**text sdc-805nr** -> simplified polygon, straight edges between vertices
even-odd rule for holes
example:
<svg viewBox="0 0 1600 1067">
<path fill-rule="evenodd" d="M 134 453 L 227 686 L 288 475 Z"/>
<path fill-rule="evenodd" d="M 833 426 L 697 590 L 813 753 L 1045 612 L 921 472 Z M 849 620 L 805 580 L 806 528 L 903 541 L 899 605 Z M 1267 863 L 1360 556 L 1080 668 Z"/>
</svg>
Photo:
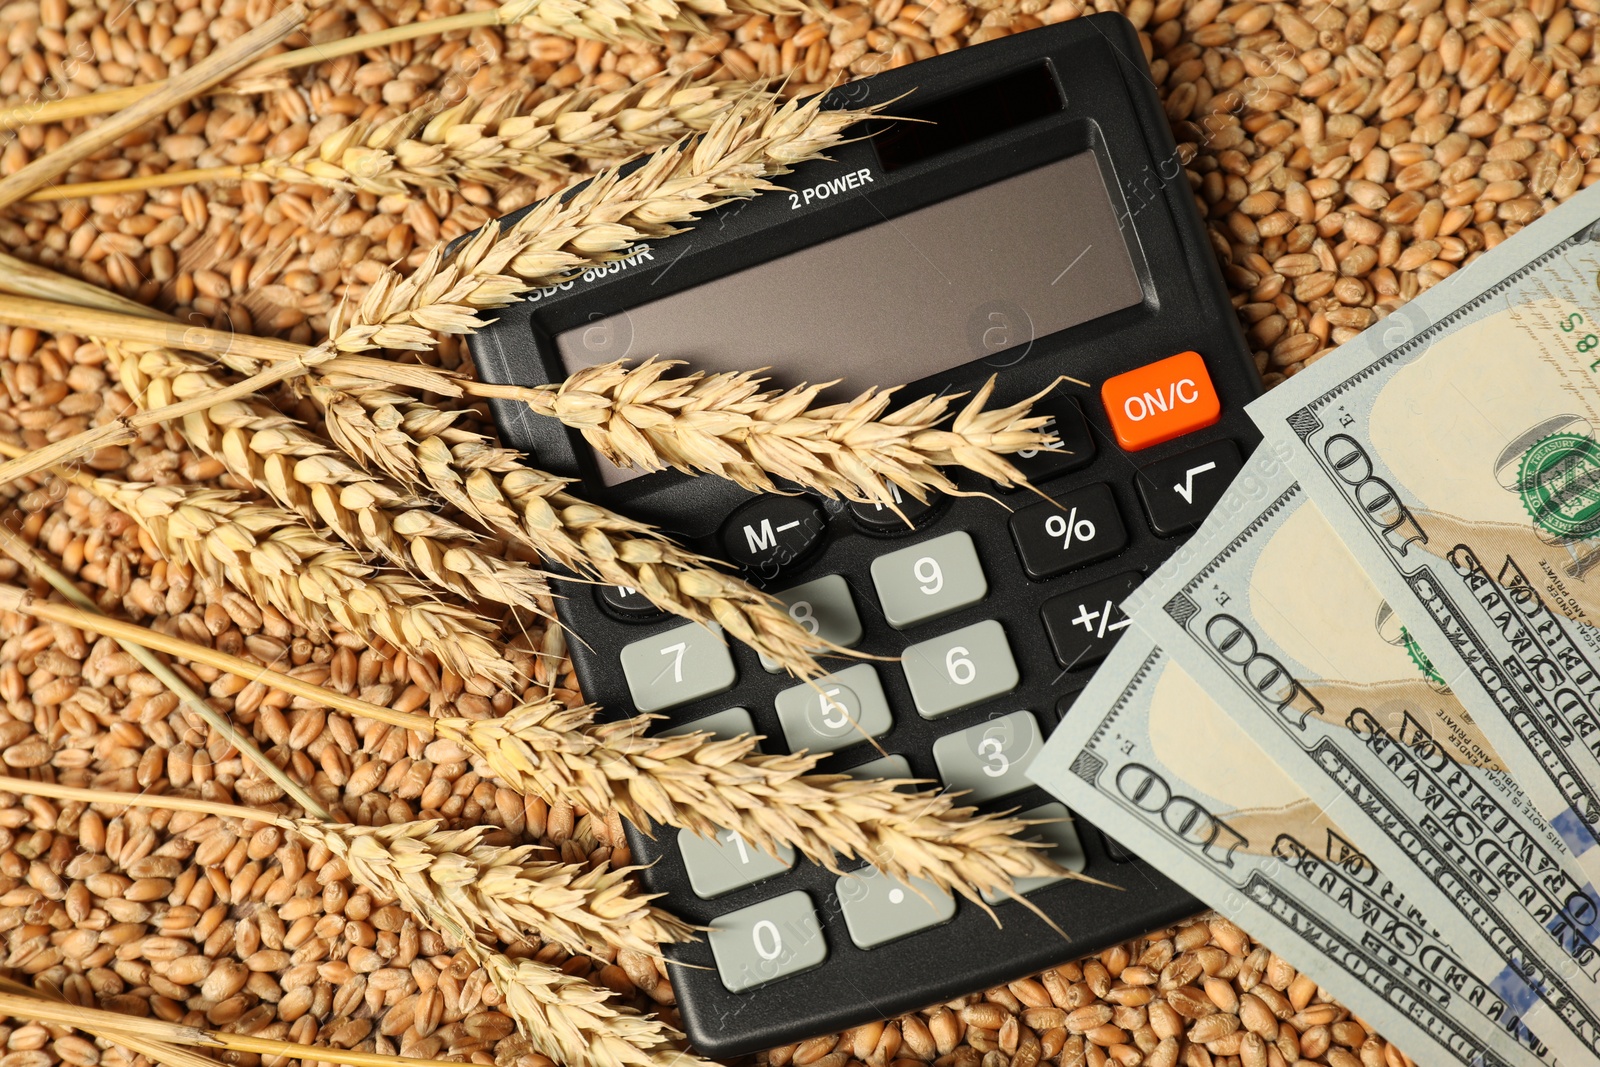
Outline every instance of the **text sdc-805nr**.
<svg viewBox="0 0 1600 1067">
<path fill-rule="evenodd" d="M 966 49 L 835 89 L 830 107 L 894 102 L 892 113 L 926 122 L 872 123 L 872 135 L 795 169 L 778 191 L 708 213 L 691 229 L 528 297 L 471 342 L 479 373 L 494 382 L 538 384 L 614 358 L 676 357 L 706 371 L 769 368 L 774 385 L 843 379 L 830 396 L 849 397 L 867 386 L 911 383 L 903 397 L 975 389 L 998 374 L 997 404 L 1014 402 L 1069 374 L 1092 386 L 1061 385 L 1036 409 L 1051 416 L 1066 451 L 1019 456 L 1016 463 L 1052 501 L 959 474 L 961 488 L 994 494 L 901 504 L 913 527 L 889 510 L 798 495 L 752 495 L 720 479 L 614 469 L 574 433 L 511 402 L 495 402 L 501 434 L 541 468 L 580 479 L 587 494 L 736 566 L 826 639 L 877 658 L 843 661 L 818 689 L 773 670 L 746 646 L 659 612 L 633 590 L 564 582 L 559 606 L 584 694 L 613 714 L 660 713 L 661 729 L 763 734 L 762 750 L 830 752 L 821 770 L 936 781 L 980 805 L 1061 820 L 1042 829 L 1060 863 L 1120 888 L 1068 880 L 1022 886 L 1068 941 L 1015 900 L 994 903 L 1000 927 L 970 902 L 861 869 L 839 877 L 789 854 L 773 859 L 728 832 L 711 841 L 665 828 L 629 832 L 647 884 L 675 914 L 711 929 L 701 941 L 669 949 L 678 1004 L 693 1044 L 708 1055 L 735 1055 L 915 1009 L 1075 958 L 1200 909 L 1188 894 L 1029 784 L 1025 768 L 1127 622 L 1115 606 L 1200 523 L 1256 439 L 1242 408 L 1260 389 L 1133 31 L 1119 15 L 1099 15 Z"/>
</svg>

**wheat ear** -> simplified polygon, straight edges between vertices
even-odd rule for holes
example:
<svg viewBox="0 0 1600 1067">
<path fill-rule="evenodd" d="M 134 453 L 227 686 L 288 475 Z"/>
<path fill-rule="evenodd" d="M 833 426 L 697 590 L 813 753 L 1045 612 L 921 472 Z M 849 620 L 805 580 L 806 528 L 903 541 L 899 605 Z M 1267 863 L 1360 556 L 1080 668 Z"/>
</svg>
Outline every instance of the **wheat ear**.
<svg viewBox="0 0 1600 1067">
<path fill-rule="evenodd" d="M 470 956 L 482 967 L 503 999 L 502 1009 L 513 1017 L 538 1051 L 567 1067 L 718 1067 L 714 1063 L 673 1047 L 683 1036 L 656 1017 L 643 1015 L 626 1006 L 608 1003 L 610 992 L 570 976 L 554 966 L 529 959 L 514 959 L 475 943 L 465 946 Z"/>
<path fill-rule="evenodd" d="M 718 118 L 706 132 L 659 151 L 629 175 L 611 169 L 567 199 L 550 198 L 509 228 L 485 228 L 452 257 L 437 247 L 409 279 L 387 273 L 372 286 L 354 313 L 331 324 L 325 351 L 351 353 L 376 348 L 424 349 L 433 346 L 433 332 L 470 332 L 478 327 L 477 311 L 505 304 L 529 287 L 648 239 L 665 236 L 712 206 L 771 187 L 770 177 L 841 142 L 844 132 L 872 111 L 822 111 L 820 98 L 802 105 L 752 97 Z M 546 559 L 602 582 L 632 586 L 665 611 L 699 622 L 714 622 L 801 677 L 822 673 L 815 655 L 832 649 L 796 624 L 775 601 L 644 525 L 572 496 L 567 480 L 521 466 L 512 454 L 475 439 L 450 439 L 438 431 L 454 418 L 431 406 L 358 387 L 332 367 L 309 385 L 322 404 L 330 436 L 364 463 L 375 464 L 398 479 L 432 490 L 488 528 L 527 545 Z M 380 408 L 381 425 L 366 418 L 367 406 Z M 375 440 L 374 427 L 392 432 Z"/>
<path fill-rule="evenodd" d="M 251 397 L 194 410 L 177 425 L 184 438 L 197 452 L 220 460 L 229 471 L 314 526 L 324 524 L 351 548 L 386 560 L 465 600 L 498 603 L 546 615 L 551 595 L 543 573 L 483 544 L 472 532 L 439 516 L 434 508 L 386 478 L 375 476 L 349 462 L 338 450 L 265 401 Z M 126 390 L 142 408 L 160 407 L 173 401 L 213 394 L 226 385 L 203 360 L 159 348 L 133 354 L 114 341 L 104 345 Z"/>
<path fill-rule="evenodd" d="M 844 775 L 809 774 L 818 758 L 810 754 L 762 755 L 755 753 L 756 737 L 716 740 L 704 732 L 670 736 L 648 736 L 649 717 L 595 724 L 592 708 L 569 709 L 549 703 L 519 708 L 504 718 L 485 720 L 439 719 L 436 734 L 484 755 L 493 773 L 519 791 L 551 800 L 562 798 L 595 810 L 613 808 L 638 826 L 648 828 L 652 821 L 707 836 L 727 827 L 770 854 L 785 844 L 830 870 L 841 872 L 840 861 L 858 857 L 901 879 L 920 877 L 963 895 L 987 911 L 983 893 L 1009 894 L 1020 877 L 1078 877 L 1054 864 L 1037 844 L 1015 836 L 1032 825 L 1028 820 L 955 806 L 948 794 L 936 791 L 902 792 L 893 788 L 906 782 L 857 780 Z"/>
<path fill-rule="evenodd" d="M 618 91 L 606 92 L 590 87 L 570 90 L 528 108 L 526 91 L 508 86 L 481 100 L 469 98 L 454 105 L 420 104 L 387 121 L 356 120 L 314 145 L 285 157 L 244 165 L 205 167 L 118 179 L 51 186 L 29 197 L 41 201 L 108 195 L 208 181 L 262 181 L 311 184 L 389 196 L 472 181 L 497 189 L 523 176 L 542 180 L 574 177 L 579 165 L 598 161 L 619 162 L 706 128 L 721 114 L 744 98 L 777 97 L 746 82 L 688 85 L 680 78 L 655 79 Z"/>
<path fill-rule="evenodd" d="M 172 486 L 140 485 L 96 478 L 93 490 L 136 520 L 163 556 L 191 565 L 205 580 L 233 585 L 258 603 L 269 604 L 290 618 L 312 627 L 326 614 L 350 632 L 369 640 L 379 638 L 418 657 L 429 654 L 463 679 L 481 678 L 500 688 L 516 684 L 516 672 L 494 639 L 498 628 L 470 610 L 437 601 L 433 591 L 403 575 L 374 568 L 351 551 L 338 547 L 284 509 L 243 503 L 227 492 Z"/>
<path fill-rule="evenodd" d="M 692 940 L 693 928 L 634 894 L 629 869 L 618 870 L 528 859 L 537 846 L 493 847 L 482 844 L 485 827 L 446 831 L 434 820 L 393 824 L 381 827 L 336 826 L 303 819 L 294 821 L 293 831 L 345 860 L 356 880 L 400 901 L 412 914 L 447 915 L 464 928 L 488 933 L 506 943 L 537 936 L 571 954 L 612 958 L 618 950 L 657 956 L 660 944 Z"/>
<path fill-rule="evenodd" d="M 1030 407 L 1059 384 L 1014 405 L 985 411 L 996 384 L 993 377 L 950 419 L 951 410 L 964 394 L 927 395 L 891 412 L 887 411 L 897 389 L 868 389 L 851 401 L 823 406 L 814 401 L 833 382 L 798 386 L 785 390 L 765 389 L 760 372 L 693 373 L 668 376 L 679 361 L 650 359 L 630 368 L 622 361 L 582 369 L 558 384 L 532 387 L 462 386 L 462 393 L 510 398 L 582 432 L 588 443 L 614 463 L 650 471 L 672 468 L 692 474 L 711 473 L 758 492 L 779 491 L 779 482 L 854 501 L 892 504 L 891 484 L 923 501 L 930 492 L 958 493 L 942 467 L 968 469 L 1005 487 L 1029 484 L 1004 456 L 1025 450 L 1055 448 L 1058 439 L 1041 429 L 1049 419 L 1029 414 Z"/>
<path fill-rule="evenodd" d="M 682 1036 L 657 1018 L 642 1016 L 628 1007 L 610 1004 L 614 994 L 545 963 L 531 960 L 514 961 L 485 947 L 449 912 L 420 909 L 413 914 L 419 921 L 455 940 L 468 956 L 484 967 L 525 1036 L 543 1053 L 568 1067 L 714 1067 L 710 1063 L 677 1051 L 670 1043 Z M 172 1039 L 174 1031 L 198 1043 L 276 1055 L 315 1056 L 321 1050 L 181 1027 L 153 1032 L 150 1021 L 73 1008 L 70 1016 L 52 1012 L 53 1004 L 0 993 L 0 1009 L 32 1018 L 31 1012 L 75 1025 L 102 1022 L 137 1035 Z M 148 651 L 131 642 L 119 642 L 223 734 L 309 812 L 325 819 L 328 815 L 301 786 L 268 761 L 247 738 L 241 736 L 181 679 Z M 93 602 L 14 534 L 0 527 L 0 545 L 30 572 L 43 576 L 64 595 L 88 609 Z M 341 1053 L 354 1067 L 397 1067 L 393 1058 L 364 1053 Z M 255 810 L 229 805 L 232 813 L 255 821 L 263 818 Z M 213 805 L 181 797 L 177 803 L 194 810 Z M 170 799 L 137 795 L 124 798 L 131 804 Z M 416 1064 L 439 1067 L 439 1061 L 415 1060 Z"/>
</svg>

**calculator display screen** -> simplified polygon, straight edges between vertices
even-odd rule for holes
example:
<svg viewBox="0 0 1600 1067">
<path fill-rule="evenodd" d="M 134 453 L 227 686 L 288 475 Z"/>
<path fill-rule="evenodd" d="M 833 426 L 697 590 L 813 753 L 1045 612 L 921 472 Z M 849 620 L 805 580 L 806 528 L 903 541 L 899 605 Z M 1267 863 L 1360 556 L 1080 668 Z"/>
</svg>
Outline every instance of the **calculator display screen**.
<svg viewBox="0 0 1600 1067">
<path fill-rule="evenodd" d="M 867 387 L 903 384 L 974 360 L 987 359 L 998 370 L 1026 356 L 1030 341 L 1140 303 L 1144 295 L 1095 155 L 1087 151 L 567 331 L 554 339 L 567 373 L 620 358 L 674 357 L 705 371 L 768 369 L 774 386 L 843 379 L 824 399 L 844 399 Z M 603 481 L 614 485 L 640 475 L 599 460 Z M 858 195 L 872 198 L 872 182 L 859 180 Z"/>
</svg>

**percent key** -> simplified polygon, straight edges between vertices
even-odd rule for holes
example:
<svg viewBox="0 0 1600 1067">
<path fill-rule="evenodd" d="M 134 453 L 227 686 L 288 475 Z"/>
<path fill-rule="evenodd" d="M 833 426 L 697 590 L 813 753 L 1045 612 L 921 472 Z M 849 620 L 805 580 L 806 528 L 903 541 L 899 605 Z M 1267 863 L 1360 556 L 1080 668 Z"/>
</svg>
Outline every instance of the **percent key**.
<svg viewBox="0 0 1600 1067">
<path fill-rule="evenodd" d="M 1025 569 L 1031 578 L 1046 579 L 1113 556 L 1127 545 L 1127 533 L 1109 487 L 1103 483 L 1096 483 L 1018 511 L 1011 517 L 1009 525 Z"/>
</svg>

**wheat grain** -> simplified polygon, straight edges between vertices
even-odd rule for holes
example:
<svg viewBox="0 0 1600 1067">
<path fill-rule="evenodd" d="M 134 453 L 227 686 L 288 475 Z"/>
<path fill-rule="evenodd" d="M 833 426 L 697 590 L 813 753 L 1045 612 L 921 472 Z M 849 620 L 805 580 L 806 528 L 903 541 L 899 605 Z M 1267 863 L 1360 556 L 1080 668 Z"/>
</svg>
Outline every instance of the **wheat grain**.
<svg viewBox="0 0 1600 1067">
<path fill-rule="evenodd" d="M 402 488 L 352 465 L 333 447 L 262 400 L 244 398 L 192 412 L 178 424 L 181 434 L 197 452 L 219 459 L 232 474 L 252 485 L 311 525 L 324 524 L 352 548 L 376 555 L 465 600 L 498 603 L 545 615 L 551 594 L 543 573 L 530 565 L 509 559 Z M 159 348 L 132 354 L 113 341 L 104 345 L 126 389 L 142 408 L 158 407 L 179 399 L 213 394 L 225 384 L 202 360 Z"/>
<path fill-rule="evenodd" d="M 770 853 L 785 844 L 830 870 L 840 871 L 840 862 L 857 856 L 902 879 L 923 877 L 988 909 L 982 893 L 1010 893 L 1017 877 L 1079 877 L 1058 867 L 1037 846 L 1016 836 L 1031 824 L 1026 820 L 953 806 L 950 796 L 938 791 L 901 792 L 894 781 L 862 781 L 842 775 L 813 775 L 816 755 L 757 755 L 754 737 L 716 740 L 703 732 L 661 737 L 647 735 L 648 716 L 596 725 L 591 708 L 568 709 L 549 703 L 522 707 L 504 718 L 488 720 L 439 719 L 435 733 L 484 755 L 493 773 L 520 791 L 550 800 L 565 799 L 597 811 L 612 807 L 641 828 L 658 823 L 709 836 L 724 828 L 735 830 L 750 843 Z"/>
<path fill-rule="evenodd" d="M 535 935 L 573 954 L 609 958 L 620 950 L 656 955 L 661 944 L 691 940 L 692 928 L 633 892 L 629 869 L 619 870 L 529 859 L 536 846 L 494 847 L 482 843 L 487 827 L 446 830 L 435 820 L 366 827 L 327 824 L 302 818 L 292 822 L 293 831 L 344 859 L 356 881 L 385 898 L 395 898 L 414 915 L 445 916 L 458 926 L 512 943 Z"/>
<path fill-rule="evenodd" d="M 1024 450 L 1055 447 L 1057 438 L 1039 430 L 1049 419 L 1027 414 L 1031 406 L 1051 389 L 1005 409 L 983 410 L 995 389 L 993 376 L 944 429 L 939 428 L 963 394 L 927 395 L 885 415 L 897 389 L 869 389 L 848 402 L 818 407 L 816 397 L 834 382 L 767 390 L 758 372 L 691 373 L 668 377 L 678 361 L 651 359 L 631 368 L 619 361 L 580 370 L 561 383 L 535 387 L 461 387 L 467 394 L 500 396 L 525 402 L 532 410 L 582 432 L 589 444 L 617 465 L 651 471 L 668 468 L 723 477 L 757 493 L 779 491 L 779 480 L 832 497 L 894 506 L 891 484 L 924 501 L 930 492 L 957 494 L 959 490 L 940 468 L 947 465 L 970 470 L 1003 486 L 1026 485 L 1026 478 L 1003 456 Z"/>
<path fill-rule="evenodd" d="M 174 486 L 141 485 L 97 478 L 93 490 L 137 521 L 164 555 L 192 566 L 206 581 L 235 586 L 258 603 L 270 604 L 286 616 L 314 629 L 326 615 L 350 632 L 370 640 L 381 638 L 400 649 L 422 656 L 429 654 L 463 679 L 480 677 L 498 686 L 511 686 L 516 680 L 514 669 L 493 639 L 497 628 L 468 609 L 437 601 L 430 590 L 405 576 L 372 567 L 350 551 L 339 548 L 287 510 L 239 502 L 231 493 Z"/>
</svg>

